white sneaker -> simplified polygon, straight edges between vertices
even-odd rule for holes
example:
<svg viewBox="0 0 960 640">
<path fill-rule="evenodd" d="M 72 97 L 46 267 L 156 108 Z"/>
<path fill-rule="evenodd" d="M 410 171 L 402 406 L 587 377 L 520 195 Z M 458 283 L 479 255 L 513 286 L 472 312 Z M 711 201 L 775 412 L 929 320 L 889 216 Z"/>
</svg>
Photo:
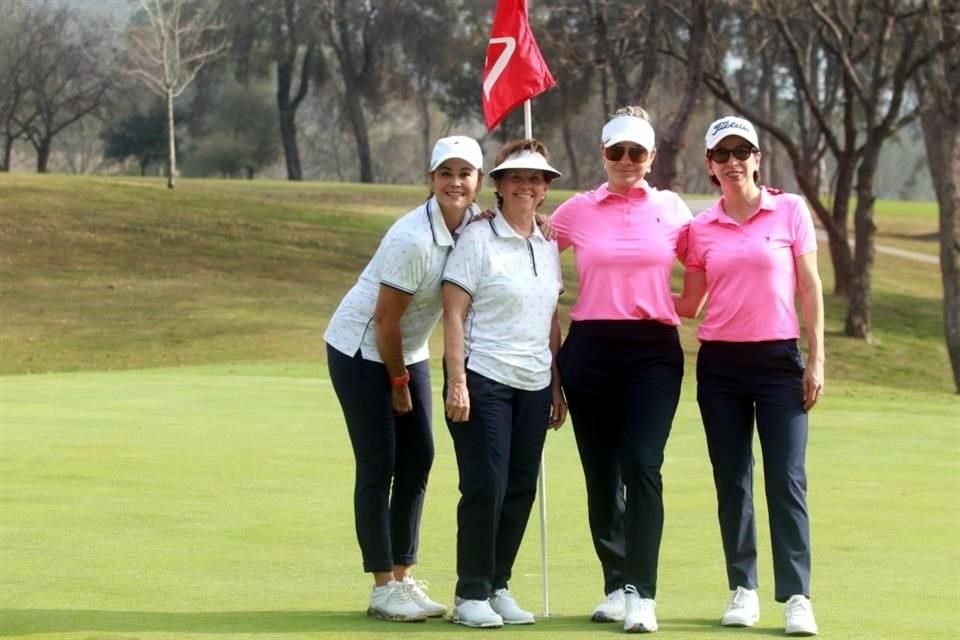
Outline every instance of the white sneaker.
<svg viewBox="0 0 960 640">
<path fill-rule="evenodd" d="M 428 617 L 441 617 L 448 611 L 446 606 L 431 599 L 426 593 L 428 586 L 426 582 L 416 580 L 411 576 L 407 576 L 403 578 L 403 583 L 408 590 L 412 601 L 424 611 Z"/>
<path fill-rule="evenodd" d="M 759 599 L 756 591 L 738 586 L 731 594 L 728 606 L 720 621 L 721 626 L 736 627 L 751 627 L 759 621 Z"/>
<path fill-rule="evenodd" d="M 374 617 L 386 620 L 405 622 L 415 622 L 424 621 L 427 617 L 427 613 L 412 600 L 407 586 L 403 583 L 391 580 L 387 585 L 373 588 L 367 613 L 368 616 Z"/>
<path fill-rule="evenodd" d="M 623 621 L 625 608 L 624 599 L 624 589 L 618 589 L 608 594 L 607 593 L 605 600 L 598 604 L 591 616 L 591 620 L 595 622 L 619 622 Z"/>
<path fill-rule="evenodd" d="M 452 613 L 451 622 L 465 626 L 479 628 L 487 628 L 502 627 L 504 623 L 502 617 L 493 610 L 488 600 L 468 600 L 458 599 Z"/>
<path fill-rule="evenodd" d="M 518 625 L 527 624 L 533 624 L 535 619 L 533 614 L 520 608 L 510 591 L 505 588 L 494 590 L 494 594 L 490 601 L 491 608 L 502 618 L 504 624 Z"/>
<path fill-rule="evenodd" d="M 787 600 L 785 608 L 785 634 L 795 636 L 809 636 L 816 635 L 818 631 L 810 601 L 805 595 L 794 595 Z"/>
<path fill-rule="evenodd" d="M 649 633 L 656 632 L 658 628 L 655 612 L 655 600 L 646 598 L 641 598 L 633 585 L 627 585 L 624 589 L 625 610 L 624 615 L 624 631 L 630 633 Z"/>
</svg>

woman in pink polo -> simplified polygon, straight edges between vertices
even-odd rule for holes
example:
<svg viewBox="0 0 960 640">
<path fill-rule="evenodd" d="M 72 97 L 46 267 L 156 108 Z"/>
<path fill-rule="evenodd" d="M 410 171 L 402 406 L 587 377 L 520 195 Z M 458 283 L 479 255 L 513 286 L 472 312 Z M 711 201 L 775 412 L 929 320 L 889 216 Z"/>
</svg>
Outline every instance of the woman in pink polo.
<svg viewBox="0 0 960 640">
<path fill-rule="evenodd" d="M 603 573 L 606 598 L 593 610 L 592 619 L 599 622 L 622 621 L 627 632 L 656 632 L 655 601 L 658 559 L 664 519 L 661 470 L 666 443 L 678 403 L 683 373 L 683 356 L 677 329 L 680 322 L 674 307 L 670 283 L 671 270 L 681 253 L 682 237 L 693 215 L 675 192 L 655 190 L 644 179 L 656 155 L 653 129 L 643 108 L 629 107 L 619 110 L 602 129 L 600 155 L 609 180 L 592 192 L 577 194 L 559 206 L 550 219 L 561 251 L 573 246 L 580 291 L 570 314 L 572 322 L 557 360 L 586 481 L 590 530 Z"/>
<path fill-rule="evenodd" d="M 805 465 L 809 412 L 823 393 L 824 352 L 822 287 L 817 266 L 817 246 L 812 218 L 801 197 L 758 185 L 760 154 L 757 134 L 751 123 L 738 117 L 724 117 L 711 124 L 706 135 L 706 167 L 712 181 L 722 189 L 721 200 L 695 218 L 689 228 L 684 293 L 676 302 L 680 316 L 694 317 L 708 296 L 708 309 L 697 333 L 701 343 L 697 363 L 698 397 L 717 492 L 719 521 L 731 598 L 720 622 L 725 626 L 752 626 L 759 618 L 756 533 L 753 500 L 753 430 L 755 421 L 762 451 L 774 564 L 775 600 L 784 603 L 787 635 L 813 635 L 818 631 L 809 600 L 811 560 Z M 798 297 L 810 351 L 805 365 L 798 346 L 799 326 L 795 305 Z"/>
</svg>

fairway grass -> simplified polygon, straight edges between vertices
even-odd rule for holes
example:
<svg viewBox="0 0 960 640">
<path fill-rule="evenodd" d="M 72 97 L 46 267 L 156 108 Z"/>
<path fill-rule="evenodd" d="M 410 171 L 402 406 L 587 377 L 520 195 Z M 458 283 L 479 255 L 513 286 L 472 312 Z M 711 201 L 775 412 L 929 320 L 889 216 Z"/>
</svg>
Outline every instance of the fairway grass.
<svg viewBox="0 0 960 640">
<path fill-rule="evenodd" d="M 237 366 L 233 365 L 119 372 L 95 372 L 3 377 L 0 390 L 0 637 L 101 639 L 160 638 L 463 637 L 472 632 L 501 637 L 600 637 L 621 632 L 618 625 L 589 624 L 585 616 L 602 595 L 598 565 L 589 542 L 582 477 L 569 424 L 547 438 L 549 617 L 528 628 L 483 632 L 465 630 L 440 620 L 408 626 L 365 618 L 369 579 L 361 571 L 352 518 L 352 455 L 336 401 L 323 370 L 313 363 Z M 850 390 L 827 400 L 813 414 L 808 458 L 814 549 L 814 601 L 822 638 L 955 638 L 954 614 L 960 594 L 957 403 L 949 395 L 913 394 L 889 400 Z M 686 638 L 781 637 L 781 607 L 774 602 L 760 467 L 757 472 L 761 562 L 762 620 L 754 630 L 723 630 L 716 625 L 726 593 L 710 474 L 691 382 L 687 380 L 664 466 L 667 510 L 658 595 L 659 637 Z M 418 577 L 428 579 L 433 597 L 450 604 L 455 576 L 456 470 L 448 433 L 436 415 L 437 455 L 425 510 Z M 535 511 L 510 586 L 521 602 L 539 613 L 542 609 L 539 528 Z"/>
</svg>

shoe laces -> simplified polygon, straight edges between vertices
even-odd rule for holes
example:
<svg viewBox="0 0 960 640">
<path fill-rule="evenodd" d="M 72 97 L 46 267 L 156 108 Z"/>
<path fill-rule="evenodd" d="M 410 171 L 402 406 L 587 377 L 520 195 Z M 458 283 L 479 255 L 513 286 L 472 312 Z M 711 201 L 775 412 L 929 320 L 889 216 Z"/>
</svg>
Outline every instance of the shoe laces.
<svg viewBox="0 0 960 640">
<path fill-rule="evenodd" d="M 429 583 L 425 580 L 418 580 L 409 575 L 408 577 L 404 578 L 403 583 L 412 595 L 419 597 L 427 597 L 426 593 L 429 589 Z"/>
<path fill-rule="evenodd" d="M 797 597 L 795 598 L 791 598 L 786 604 L 786 612 L 788 616 L 802 616 L 807 617 L 811 615 L 811 609 L 808 599 Z"/>
<path fill-rule="evenodd" d="M 747 592 L 745 589 L 738 587 L 733 593 L 730 600 L 729 608 L 746 608 Z"/>
<path fill-rule="evenodd" d="M 618 589 L 606 595 L 605 601 L 609 603 L 616 603 L 622 601 L 624 596 L 623 589 Z"/>
<path fill-rule="evenodd" d="M 392 588 L 387 599 L 398 603 L 412 602 L 412 596 L 410 587 L 408 583 L 401 582 L 399 587 Z"/>
<path fill-rule="evenodd" d="M 494 592 L 494 597 L 499 599 L 508 600 L 512 602 L 515 602 L 514 598 L 509 590 L 505 588 L 501 588 Z"/>
<path fill-rule="evenodd" d="M 635 595 L 639 597 L 639 593 L 634 585 L 626 585 L 623 590 L 625 595 L 630 594 L 631 594 Z"/>
</svg>

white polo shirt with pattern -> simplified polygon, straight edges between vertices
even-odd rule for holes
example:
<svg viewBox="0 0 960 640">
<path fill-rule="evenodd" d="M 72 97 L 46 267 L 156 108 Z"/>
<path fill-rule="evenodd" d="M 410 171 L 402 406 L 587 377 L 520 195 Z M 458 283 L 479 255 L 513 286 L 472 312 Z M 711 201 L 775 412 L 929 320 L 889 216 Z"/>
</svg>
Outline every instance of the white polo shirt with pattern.
<svg viewBox="0 0 960 640">
<path fill-rule="evenodd" d="M 467 369 L 505 385 L 522 390 L 540 390 L 550 385 L 552 357 L 549 342 L 552 319 L 563 285 L 557 242 L 547 240 L 536 226 L 528 239 L 515 232 L 499 211 L 493 219 L 474 223 L 464 230 L 447 262 L 443 279 L 461 288 L 471 296 L 471 305 L 465 318 L 464 341 Z"/>
<path fill-rule="evenodd" d="M 480 210 L 473 204 L 453 234 L 447 228 L 435 197 L 431 197 L 427 202 L 401 217 L 388 230 L 375 253 L 355 284 L 342 300 L 333 315 L 324 336 L 327 344 L 351 358 L 359 349 L 363 359 L 382 363 L 372 319 L 381 284 L 408 294 L 413 297 L 400 320 L 404 364 L 409 365 L 429 358 L 428 339 L 442 312 L 441 281 L 444 267 L 454 243 L 454 239 Z"/>
</svg>

